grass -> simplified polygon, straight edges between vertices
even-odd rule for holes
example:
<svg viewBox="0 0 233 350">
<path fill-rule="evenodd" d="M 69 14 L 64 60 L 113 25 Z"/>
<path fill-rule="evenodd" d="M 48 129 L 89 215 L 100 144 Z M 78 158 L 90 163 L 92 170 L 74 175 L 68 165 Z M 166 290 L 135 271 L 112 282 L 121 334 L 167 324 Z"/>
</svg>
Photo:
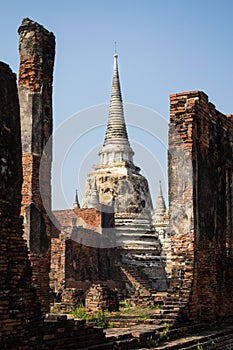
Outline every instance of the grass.
<svg viewBox="0 0 233 350">
<path fill-rule="evenodd" d="M 83 304 L 81 302 L 77 307 L 73 307 L 71 313 L 74 317 L 75 318 L 83 319 L 87 321 L 88 322 L 95 322 L 97 326 L 105 329 L 108 328 L 108 321 L 107 316 L 108 318 L 109 313 L 105 313 L 104 311 L 99 311 L 92 314 L 87 314 L 87 313 Z"/>
<path fill-rule="evenodd" d="M 114 328 L 119 322 L 123 321 L 128 318 L 134 321 L 141 321 L 149 319 L 152 314 L 153 316 L 153 310 L 160 309 L 162 305 L 158 304 L 152 305 L 148 303 L 146 306 L 135 306 L 130 302 L 126 300 L 120 302 L 120 307 L 119 311 L 112 312 L 104 311 L 99 311 L 91 314 L 86 312 L 85 306 L 81 302 L 75 307 L 71 307 L 71 313 L 74 318 L 83 319 L 89 322 L 95 322 L 97 326 L 104 328 L 104 329 L 109 328 Z M 51 313 L 55 312 L 59 312 L 59 305 L 57 306 L 55 311 L 51 305 Z M 60 313 L 62 313 L 62 310 L 60 310 Z"/>
<path fill-rule="evenodd" d="M 72 309 L 71 313 L 74 317 L 75 318 L 83 319 L 87 320 L 88 316 L 86 312 L 85 307 L 82 303 L 80 303 L 76 306 L 78 307 L 74 307 L 70 308 Z"/>
<path fill-rule="evenodd" d="M 128 301 L 123 300 L 120 304 L 120 312 L 125 312 L 129 310 L 133 311 L 144 310 L 157 310 L 162 309 L 162 305 L 158 303 L 156 304 L 151 304 L 149 301 L 146 306 L 135 306 L 131 303 Z"/>
</svg>

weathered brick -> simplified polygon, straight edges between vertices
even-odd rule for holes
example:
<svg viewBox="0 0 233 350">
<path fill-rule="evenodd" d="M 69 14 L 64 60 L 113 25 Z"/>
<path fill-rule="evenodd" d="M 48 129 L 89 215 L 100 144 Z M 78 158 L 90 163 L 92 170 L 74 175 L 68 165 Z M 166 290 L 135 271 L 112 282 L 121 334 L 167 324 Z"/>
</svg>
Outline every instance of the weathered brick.
<svg viewBox="0 0 233 350">
<path fill-rule="evenodd" d="M 20 107 L 22 148 L 23 154 L 22 160 L 23 170 L 22 201 L 22 205 L 21 212 L 24 217 L 24 236 L 27 241 L 33 273 L 32 279 L 41 302 L 43 310 L 49 312 L 49 282 L 50 260 L 50 237 L 51 223 L 44 207 L 49 211 L 51 207 L 51 148 L 46 161 L 43 162 L 43 171 L 40 171 L 41 160 L 44 147 L 50 138 L 52 131 L 52 87 L 53 71 L 55 48 L 55 39 L 53 34 L 37 23 L 25 18 L 19 28 L 20 40 L 19 46 L 20 50 L 20 66 L 19 73 L 18 88 Z M 43 191 L 43 203 L 41 196 L 41 191 Z"/>
<path fill-rule="evenodd" d="M 0 252 L 0 309 L 1 313 L 0 322 L 0 349 L 6 349 L 10 348 L 11 344 L 16 343 L 20 346 L 22 337 L 28 337 L 42 324 L 41 317 L 40 304 L 37 298 L 35 289 L 32 288 L 31 275 L 31 269 L 27 254 L 26 244 L 23 238 L 22 218 L 20 216 L 22 174 L 21 165 L 20 119 L 19 114 L 19 108 L 16 84 L 16 77 L 5 63 L 0 63 L 0 121 L 1 135 L 0 143 L 2 168 L 0 186 Z"/>
<path fill-rule="evenodd" d="M 171 267 L 173 274 L 171 282 L 171 291 L 178 293 L 188 300 L 187 315 L 193 319 L 213 319 L 233 314 L 232 302 L 233 274 L 232 215 L 233 195 L 232 189 L 233 185 L 233 147 L 232 143 L 233 129 L 232 119 L 227 117 L 216 110 L 213 104 L 208 102 L 208 98 L 203 92 L 196 91 L 171 95 L 171 107 L 169 141 L 169 192 L 170 210 L 171 244 L 172 248 Z M 181 112 L 178 106 L 181 99 L 186 108 Z"/>
</svg>

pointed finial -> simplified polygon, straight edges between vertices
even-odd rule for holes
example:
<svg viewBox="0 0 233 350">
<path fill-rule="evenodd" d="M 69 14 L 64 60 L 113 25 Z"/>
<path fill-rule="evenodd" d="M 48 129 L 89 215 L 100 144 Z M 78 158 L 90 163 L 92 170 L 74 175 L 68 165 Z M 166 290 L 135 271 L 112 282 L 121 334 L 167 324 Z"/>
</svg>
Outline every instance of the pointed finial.
<svg viewBox="0 0 233 350">
<path fill-rule="evenodd" d="M 159 182 L 159 195 L 162 196 L 163 196 L 162 189 L 162 183 L 160 179 Z"/>
<path fill-rule="evenodd" d="M 80 207 L 80 205 L 78 199 L 78 192 L 76 188 L 75 199 L 73 205 L 73 209 L 81 208 Z"/>
<path fill-rule="evenodd" d="M 115 47 L 114 54 L 117 55 L 117 42 L 115 41 L 114 43 Z"/>
<path fill-rule="evenodd" d="M 163 214 L 165 212 L 166 208 L 166 206 L 162 191 L 162 184 L 160 180 L 159 182 L 159 191 L 156 203 L 155 213 L 159 214 Z"/>
<path fill-rule="evenodd" d="M 93 184 L 93 186 L 91 190 L 89 202 L 89 207 L 94 208 L 98 208 L 99 202 L 100 204 L 99 198 L 99 194 L 97 188 L 96 182 L 96 178 L 95 177 Z"/>
</svg>

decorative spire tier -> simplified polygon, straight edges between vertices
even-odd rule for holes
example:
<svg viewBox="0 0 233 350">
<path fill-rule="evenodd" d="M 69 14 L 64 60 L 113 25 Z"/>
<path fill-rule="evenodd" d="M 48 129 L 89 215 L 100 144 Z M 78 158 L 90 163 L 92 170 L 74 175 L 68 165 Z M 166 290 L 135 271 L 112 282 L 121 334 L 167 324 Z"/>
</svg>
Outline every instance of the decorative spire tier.
<svg viewBox="0 0 233 350">
<path fill-rule="evenodd" d="M 102 149 L 99 153 L 101 165 L 107 165 L 124 162 L 129 163 L 129 165 L 133 165 L 133 157 L 134 153 L 130 145 L 128 138 L 124 115 L 123 105 L 120 84 L 118 68 L 117 54 L 115 52 L 114 57 L 114 65 L 112 85 L 112 89 L 110 105 L 108 121 L 106 130 L 104 143 Z"/>
</svg>

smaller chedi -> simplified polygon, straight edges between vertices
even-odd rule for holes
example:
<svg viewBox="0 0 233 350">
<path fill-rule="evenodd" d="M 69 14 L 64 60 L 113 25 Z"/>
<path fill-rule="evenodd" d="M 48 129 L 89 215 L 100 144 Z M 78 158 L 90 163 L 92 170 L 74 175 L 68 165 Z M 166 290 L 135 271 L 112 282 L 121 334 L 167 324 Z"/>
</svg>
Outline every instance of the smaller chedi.
<svg viewBox="0 0 233 350">
<path fill-rule="evenodd" d="M 162 185 L 160 180 L 159 185 L 159 191 L 158 196 L 156 201 L 156 205 L 152 215 L 152 220 L 161 245 L 162 249 L 161 255 L 165 258 L 166 262 L 166 266 L 165 268 L 168 281 L 169 280 L 171 276 L 171 239 L 170 235 L 169 214 L 169 210 L 166 206 L 166 205 L 162 190 Z"/>
<path fill-rule="evenodd" d="M 129 142 L 125 120 L 120 84 L 118 68 L 118 57 L 116 53 L 114 55 L 114 63 L 111 98 L 107 126 L 103 146 L 99 153 L 100 160 L 98 165 L 93 165 L 93 171 L 88 174 L 84 191 L 84 195 L 82 201 L 82 208 L 98 208 L 98 204 L 111 206 L 114 213 L 115 224 L 116 244 L 121 254 L 122 262 L 128 270 L 130 268 L 140 269 L 142 274 L 153 282 L 151 287 L 162 290 L 166 288 L 165 261 L 161 254 L 161 245 L 155 231 L 152 220 L 153 207 L 149 188 L 147 180 L 144 176 L 140 174 L 140 168 L 134 164 L 133 157 L 134 153 Z"/>
<path fill-rule="evenodd" d="M 169 212 L 168 208 L 166 208 L 165 200 L 162 191 L 162 185 L 160 180 L 159 185 L 159 191 L 157 199 L 155 208 L 153 212 L 152 218 L 154 226 L 155 227 L 160 239 L 162 241 L 169 236 Z"/>
</svg>

